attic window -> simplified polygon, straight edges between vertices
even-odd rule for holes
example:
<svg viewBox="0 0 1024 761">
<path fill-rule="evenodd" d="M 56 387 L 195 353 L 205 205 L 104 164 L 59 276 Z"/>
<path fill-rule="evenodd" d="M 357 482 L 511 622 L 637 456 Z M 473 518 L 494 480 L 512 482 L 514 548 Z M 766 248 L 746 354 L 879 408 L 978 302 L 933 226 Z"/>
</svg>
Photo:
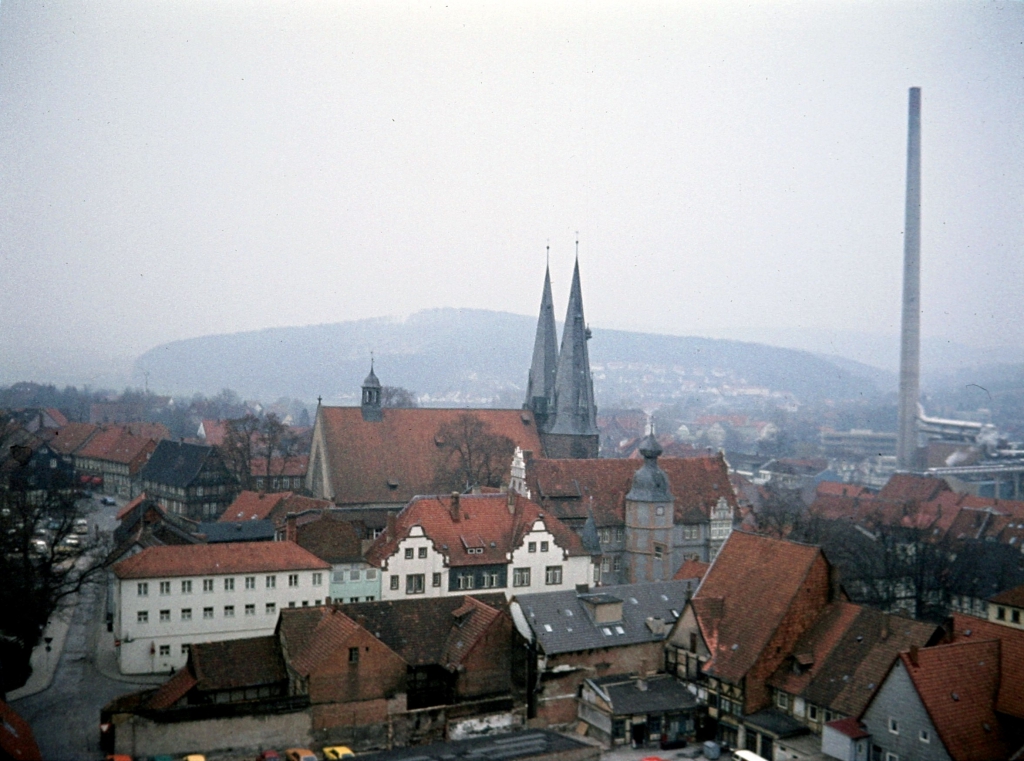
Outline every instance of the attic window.
<svg viewBox="0 0 1024 761">
<path fill-rule="evenodd" d="M 610 628 L 606 627 L 602 627 L 602 631 L 604 635 L 609 636 L 613 635 L 612 634 L 612 630 Z"/>
<path fill-rule="evenodd" d="M 387 483 L 389 489 L 394 490 L 396 490 L 400 483 L 394 480 L 389 480 Z"/>
<path fill-rule="evenodd" d="M 614 627 L 616 634 L 620 635 L 624 635 L 625 633 L 624 628 L 621 626 L 616 626 Z"/>
<path fill-rule="evenodd" d="M 529 416 L 529 415 L 525 414 L 521 414 L 521 420 L 524 425 L 528 426 L 531 424 L 531 420 Z"/>
<path fill-rule="evenodd" d="M 434 439 L 435 443 L 438 447 L 444 446 L 446 442 L 444 438 L 439 435 L 435 435 Z"/>
<path fill-rule="evenodd" d="M 574 614 L 572 610 L 570 609 L 565 609 L 564 611 L 564 615 L 568 617 L 572 617 Z"/>
<path fill-rule="evenodd" d="M 630 602 L 635 605 L 639 604 L 638 603 L 638 600 L 634 597 L 630 597 Z"/>
</svg>

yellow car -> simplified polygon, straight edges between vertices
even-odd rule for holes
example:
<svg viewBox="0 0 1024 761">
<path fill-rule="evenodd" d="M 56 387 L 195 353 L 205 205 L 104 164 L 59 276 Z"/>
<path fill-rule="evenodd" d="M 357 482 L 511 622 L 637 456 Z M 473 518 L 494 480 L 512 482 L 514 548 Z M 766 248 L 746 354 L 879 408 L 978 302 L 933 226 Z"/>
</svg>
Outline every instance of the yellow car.
<svg viewBox="0 0 1024 761">
<path fill-rule="evenodd" d="M 354 758 L 356 756 L 348 746 L 330 746 L 322 748 L 323 758 L 327 761 L 339 761 L 342 759 Z"/>
</svg>

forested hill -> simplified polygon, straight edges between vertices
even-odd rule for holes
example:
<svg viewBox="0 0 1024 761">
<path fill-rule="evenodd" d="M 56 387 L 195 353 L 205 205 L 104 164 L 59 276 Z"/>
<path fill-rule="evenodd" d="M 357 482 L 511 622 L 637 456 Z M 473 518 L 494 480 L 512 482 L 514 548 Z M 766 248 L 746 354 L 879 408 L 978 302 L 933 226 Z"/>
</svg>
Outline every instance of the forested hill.
<svg viewBox="0 0 1024 761">
<path fill-rule="evenodd" d="M 162 393 L 212 393 L 230 387 L 244 396 L 268 400 L 283 396 L 312 400 L 321 395 L 327 403 L 354 403 L 374 352 L 378 376 L 385 385 L 403 386 L 429 396 L 427 404 L 477 404 L 496 399 L 516 407 L 522 400 L 536 326 L 535 318 L 485 310 L 434 309 L 417 313 L 404 320 L 376 319 L 208 336 L 164 344 L 145 353 L 135 361 L 133 383 L 140 385 L 146 372 L 150 388 Z M 851 398 L 889 390 L 886 376 L 873 368 L 847 360 L 832 361 L 806 352 L 735 341 L 595 329 L 589 345 L 598 404 L 657 402 L 711 388 L 757 387 L 788 393 L 803 401 L 827 398 Z"/>
</svg>

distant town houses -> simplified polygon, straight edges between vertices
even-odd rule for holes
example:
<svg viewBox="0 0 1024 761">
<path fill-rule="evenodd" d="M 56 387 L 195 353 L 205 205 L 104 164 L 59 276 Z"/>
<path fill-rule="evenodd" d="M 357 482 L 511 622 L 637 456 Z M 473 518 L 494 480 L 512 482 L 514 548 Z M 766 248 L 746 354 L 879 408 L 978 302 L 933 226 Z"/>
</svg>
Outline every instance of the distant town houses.
<svg viewBox="0 0 1024 761">
<path fill-rule="evenodd" d="M 184 666 L 192 643 L 242 638 L 272 633 L 282 608 L 322 605 L 327 597 L 330 565 L 291 542 L 247 542 L 150 546 L 114 564 L 114 629 L 119 645 L 119 665 L 123 674 L 166 672 Z"/>
<path fill-rule="evenodd" d="M 165 440 L 160 442 L 139 474 L 140 488 L 170 512 L 196 520 L 217 520 L 239 491 L 237 481 L 227 468 L 215 447 Z"/>
</svg>

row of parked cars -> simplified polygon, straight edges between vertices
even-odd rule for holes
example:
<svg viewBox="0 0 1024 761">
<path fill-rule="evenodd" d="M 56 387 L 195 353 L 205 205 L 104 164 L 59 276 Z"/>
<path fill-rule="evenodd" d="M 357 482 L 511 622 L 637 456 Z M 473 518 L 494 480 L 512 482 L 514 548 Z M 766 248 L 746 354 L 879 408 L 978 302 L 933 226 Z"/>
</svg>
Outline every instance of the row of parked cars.
<svg viewBox="0 0 1024 761">
<path fill-rule="evenodd" d="M 291 748 L 283 752 L 283 756 L 275 750 L 264 750 L 257 755 L 255 761 L 321 761 L 312 750 L 300 748 Z M 188 754 L 183 756 L 163 755 L 145 757 L 134 759 L 127 755 L 106 755 L 106 761 L 206 761 L 205 756 L 201 754 Z M 322 761 L 340 761 L 354 758 L 355 754 L 346 746 L 328 746 L 322 748 Z"/>
</svg>

